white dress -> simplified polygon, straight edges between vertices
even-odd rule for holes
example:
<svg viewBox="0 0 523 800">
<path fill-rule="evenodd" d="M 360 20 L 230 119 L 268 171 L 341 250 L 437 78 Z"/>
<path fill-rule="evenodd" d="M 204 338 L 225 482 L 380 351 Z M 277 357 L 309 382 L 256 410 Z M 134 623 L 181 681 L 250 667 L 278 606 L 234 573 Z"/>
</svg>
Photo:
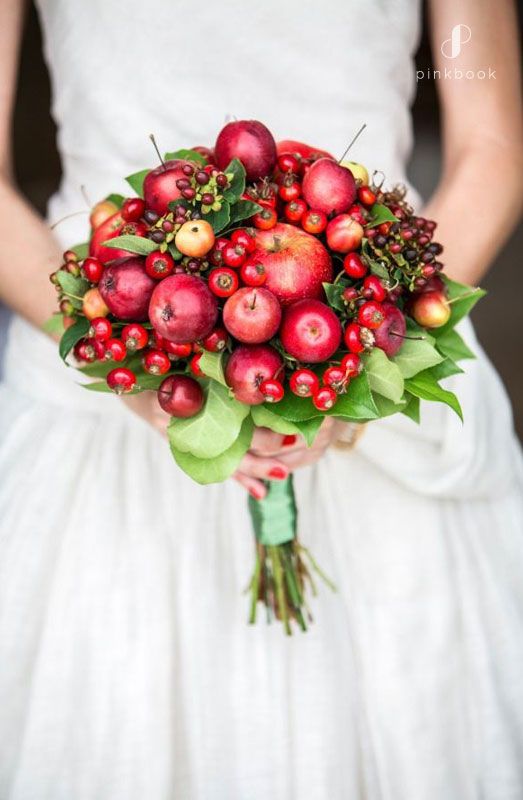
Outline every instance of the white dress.
<svg viewBox="0 0 523 800">
<path fill-rule="evenodd" d="M 202 488 L 178 471 L 162 438 L 111 396 L 90 395 L 77 385 L 77 373 L 60 365 L 55 345 L 18 318 L 10 328 L 0 411 L 0 800 L 487 800 L 520 800 L 523 795 L 523 543 L 522 462 L 504 389 L 466 324 L 462 330 L 480 357 L 450 383 L 463 401 L 465 425 L 441 405 L 424 406 L 420 428 L 402 416 L 370 424 L 353 453 L 331 450 L 318 466 L 297 473 L 301 536 L 340 588 L 336 595 L 323 588 L 314 603 L 315 624 L 307 634 L 285 638 L 278 626 L 247 626 L 247 598 L 242 595 L 252 565 L 253 547 L 244 491 L 233 482 Z M 156 161 L 147 136 L 153 130 L 163 150 L 212 142 L 227 114 L 264 120 L 279 138 L 303 139 L 339 154 L 363 120 L 368 124 L 351 157 L 383 170 L 390 182 L 403 178 L 411 137 L 408 107 L 414 88 L 411 56 L 417 40 L 418 7 L 407 0 L 341 0 L 327 4 L 264 0 L 196 4 L 177 1 L 40 0 L 65 177 L 48 213 L 52 221 L 84 207 L 80 186 L 94 199 L 126 188 L 121 177 Z M 64 245 L 85 238 L 86 222 L 79 216 L 57 228 Z"/>
</svg>

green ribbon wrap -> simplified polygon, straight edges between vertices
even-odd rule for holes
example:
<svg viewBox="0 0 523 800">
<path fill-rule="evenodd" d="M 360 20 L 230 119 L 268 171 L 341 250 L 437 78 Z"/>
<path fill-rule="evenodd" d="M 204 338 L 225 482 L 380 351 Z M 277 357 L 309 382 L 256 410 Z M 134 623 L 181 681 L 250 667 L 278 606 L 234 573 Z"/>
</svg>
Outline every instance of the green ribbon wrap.
<svg viewBox="0 0 523 800">
<path fill-rule="evenodd" d="M 297 528 L 297 508 L 292 475 L 281 481 L 264 481 L 268 491 L 264 499 L 258 500 L 250 496 L 248 502 L 256 539 L 259 544 L 266 546 L 277 546 L 291 541 L 296 538 Z"/>
</svg>

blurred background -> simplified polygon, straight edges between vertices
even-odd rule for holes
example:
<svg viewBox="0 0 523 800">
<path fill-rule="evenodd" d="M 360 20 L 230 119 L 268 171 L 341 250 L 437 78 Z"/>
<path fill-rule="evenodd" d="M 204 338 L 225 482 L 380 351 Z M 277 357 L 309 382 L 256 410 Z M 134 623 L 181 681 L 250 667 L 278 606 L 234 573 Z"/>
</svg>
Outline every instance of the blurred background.
<svg viewBox="0 0 523 800">
<path fill-rule="evenodd" d="M 28 14 L 21 56 L 21 66 L 14 122 L 14 152 L 17 178 L 21 189 L 38 209 L 44 213 L 47 200 L 57 186 L 60 174 L 60 164 L 55 145 L 55 131 L 49 112 L 50 97 L 47 71 L 41 55 L 41 41 L 37 15 L 31 5 Z M 499 371 L 508 389 L 514 409 L 516 426 L 519 434 L 523 440 L 523 374 L 520 349 L 523 344 L 521 333 L 521 299 L 523 295 L 523 279 L 520 265 L 523 248 L 523 226 L 520 226 L 499 256 L 484 284 L 489 293 L 476 309 L 473 316 L 480 340 Z M 440 151 L 438 109 L 434 80 L 423 80 L 418 83 L 418 91 L 413 110 L 416 142 L 409 170 L 410 178 L 424 197 L 428 197 L 437 183 L 440 166 Z M 431 64 L 430 48 L 425 31 L 416 57 L 418 69 L 426 70 Z M 0 312 L 5 317 L 5 309 Z"/>
</svg>

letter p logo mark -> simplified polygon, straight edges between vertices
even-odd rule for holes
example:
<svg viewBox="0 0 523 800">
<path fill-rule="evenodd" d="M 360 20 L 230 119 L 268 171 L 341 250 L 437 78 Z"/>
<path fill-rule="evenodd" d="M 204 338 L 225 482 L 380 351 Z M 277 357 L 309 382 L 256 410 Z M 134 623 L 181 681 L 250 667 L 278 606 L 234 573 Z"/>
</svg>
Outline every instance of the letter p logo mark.
<svg viewBox="0 0 523 800">
<path fill-rule="evenodd" d="M 460 54 L 462 45 L 470 41 L 472 33 L 470 27 L 464 24 L 456 24 L 451 31 L 451 37 L 445 40 L 441 45 L 441 51 L 444 57 L 450 59 L 454 59 Z"/>
</svg>

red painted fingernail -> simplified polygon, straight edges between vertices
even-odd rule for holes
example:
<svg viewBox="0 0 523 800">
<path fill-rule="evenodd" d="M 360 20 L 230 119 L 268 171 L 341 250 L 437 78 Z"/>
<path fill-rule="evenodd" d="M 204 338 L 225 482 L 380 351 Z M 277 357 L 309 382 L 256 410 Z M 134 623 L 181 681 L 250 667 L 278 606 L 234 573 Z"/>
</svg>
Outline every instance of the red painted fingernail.
<svg viewBox="0 0 523 800">
<path fill-rule="evenodd" d="M 260 490 L 255 489 L 251 489 L 250 488 L 249 493 L 254 499 L 259 500 L 263 499 L 263 492 Z"/>
<path fill-rule="evenodd" d="M 287 477 L 287 472 L 284 468 L 280 467 L 274 467 L 269 471 L 268 476 L 271 478 L 282 480 Z"/>
<path fill-rule="evenodd" d="M 295 444 L 297 439 L 297 435 L 285 435 L 283 438 L 282 445 L 285 446 L 291 446 Z"/>
</svg>

